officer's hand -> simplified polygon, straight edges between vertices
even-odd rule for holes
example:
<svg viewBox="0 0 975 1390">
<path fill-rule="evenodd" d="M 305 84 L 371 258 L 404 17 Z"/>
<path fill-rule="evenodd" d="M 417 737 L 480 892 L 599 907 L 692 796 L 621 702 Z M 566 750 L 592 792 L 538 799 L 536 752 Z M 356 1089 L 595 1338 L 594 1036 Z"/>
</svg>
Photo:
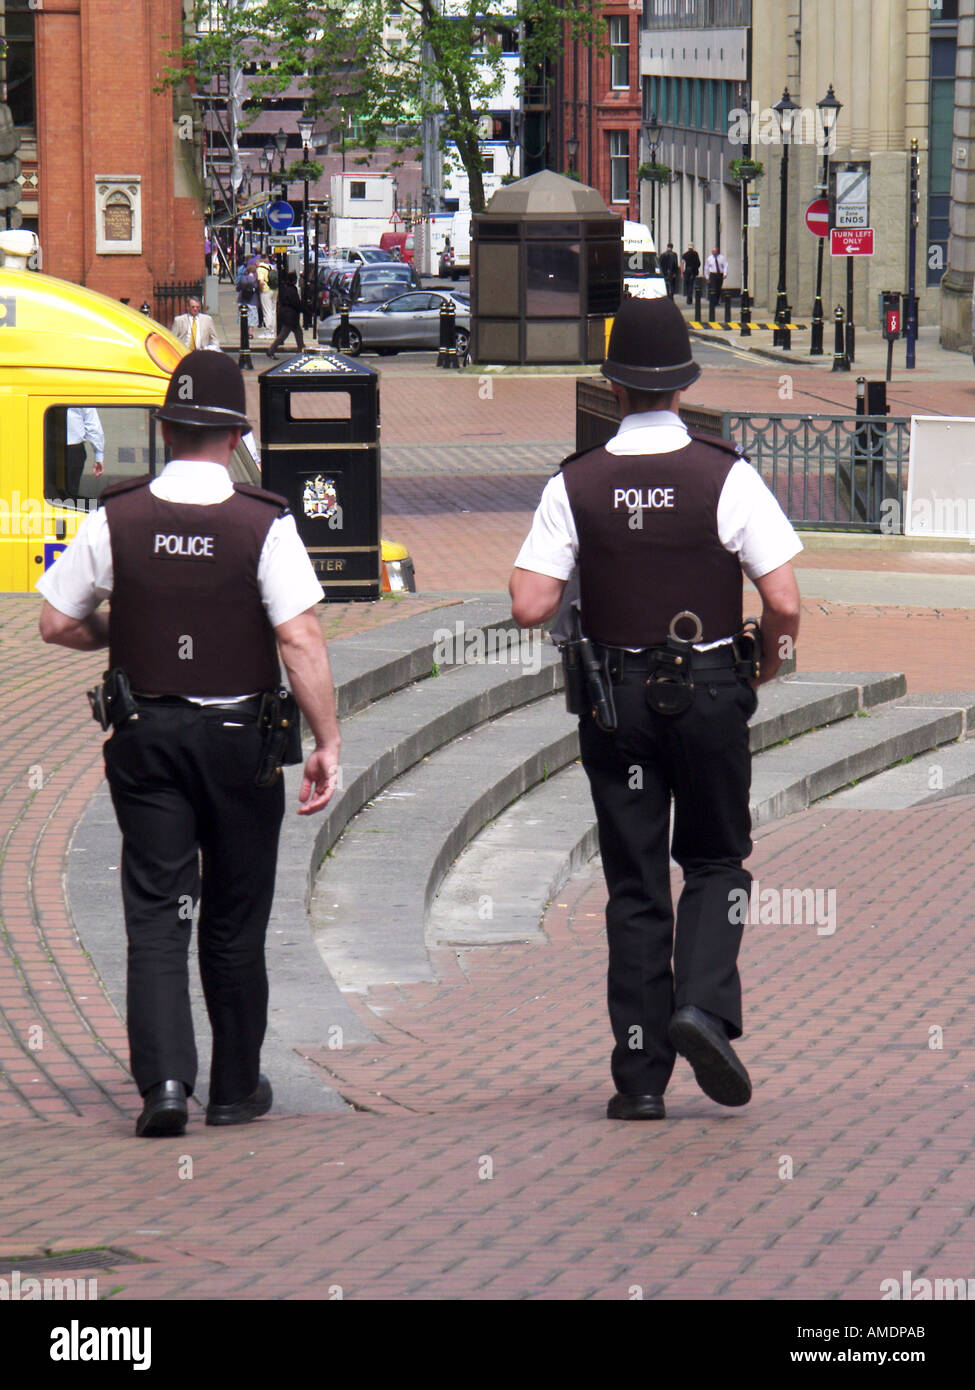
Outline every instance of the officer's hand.
<svg viewBox="0 0 975 1390">
<path fill-rule="evenodd" d="M 96 460 L 93 465 L 93 472 L 95 477 L 100 477 L 104 472 L 104 463 Z"/>
<path fill-rule="evenodd" d="M 322 810 L 331 798 L 338 784 L 339 774 L 338 744 L 314 750 L 305 763 L 304 774 L 299 794 L 298 815 L 310 815 Z"/>
</svg>

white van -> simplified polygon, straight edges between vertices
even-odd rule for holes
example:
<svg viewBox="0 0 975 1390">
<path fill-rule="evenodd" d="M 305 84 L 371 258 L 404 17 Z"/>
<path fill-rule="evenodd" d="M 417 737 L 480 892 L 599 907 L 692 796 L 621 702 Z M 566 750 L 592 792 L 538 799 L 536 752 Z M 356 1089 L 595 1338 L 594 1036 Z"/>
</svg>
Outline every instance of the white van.
<svg viewBox="0 0 975 1390">
<path fill-rule="evenodd" d="M 632 297 L 641 298 L 665 297 L 667 293 L 666 283 L 658 268 L 655 245 L 649 228 L 644 224 L 625 220 L 623 226 L 623 260 L 624 292 Z"/>
</svg>

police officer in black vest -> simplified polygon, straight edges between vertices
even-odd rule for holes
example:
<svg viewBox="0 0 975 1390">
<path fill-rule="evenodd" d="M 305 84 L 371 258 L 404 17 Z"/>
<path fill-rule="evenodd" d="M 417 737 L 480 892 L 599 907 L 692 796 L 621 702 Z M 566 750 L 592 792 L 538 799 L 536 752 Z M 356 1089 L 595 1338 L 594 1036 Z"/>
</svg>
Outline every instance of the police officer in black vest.
<svg viewBox="0 0 975 1390">
<path fill-rule="evenodd" d="M 799 598 L 790 560 L 802 547 L 773 495 L 735 447 L 708 435 L 689 433 L 676 412 L 678 395 L 698 377 L 684 320 L 672 299 L 625 300 L 614 322 L 604 371 L 620 404 L 621 426 L 607 445 L 572 456 L 546 486 L 510 582 L 513 617 L 524 627 L 551 620 L 577 563 L 582 630 L 592 644 L 598 688 L 579 720 L 581 752 L 597 815 L 601 855 L 608 889 L 609 1009 L 615 1041 L 611 1067 L 616 1089 L 606 1112 L 612 1120 L 664 1119 L 664 1093 L 679 1053 L 689 1060 L 701 1089 L 719 1104 L 743 1105 L 752 1095 L 748 1074 L 730 1043 L 742 1032 L 740 981 L 736 964 L 742 929 L 738 907 L 752 880 L 742 863 L 751 851 L 749 720 L 757 704 L 754 686 L 773 677 L 798 630 Z M 759 677 L 745 675 L 745 643 L 733 641 L 742 629 L 742 572 L 761 594 L 764 650 Z M 670 892 L 669 835 L 671 800 L 674 812 L 673 854 L 685 882 L 675 916 Z"/>
<path fill-rule="evenodd" d="M 135 1133 L 150 1137 L 184 1133 L 197 1067 L 188 989 L 187 958 L 194 902 L 199 902 L 199 968 L 214 1040 L 206 1121 L 210 1126 L 245 1123 L 265 1113 L 272 1104 L 271 1085 L 258 1070 L 269 996 L 264 954 L 284 800 L 280 762 L 301 760 L 291 699 L 281 686 L 278 650 L 315 741 L 299 793 L 299 815 L 323 809 L 337 785 L 340 739 L 327 649 L 314 611 L 323 594 L 283 498 L 230 480 L 228 465 L 248 425 L 243 378 L 233 357 L 194 350 L 176 365 L 159 418 L 172 458 L 157 479 L 135 478 L 105 489 L 102 508 L 87 517 L 73 542 L 37 586 L 45 598 L 39 626 L 44 640 L 84 651 L 110 646 L 108 678 L 96 701 L 114 729 L 104 748 L 106 772 L 122 835 L 122 890 L 128 941 L 128 1023 L 133 1075 L 145 1101 Z M 110 595 L 110 613 L 96 611 Z"/>
</svg>

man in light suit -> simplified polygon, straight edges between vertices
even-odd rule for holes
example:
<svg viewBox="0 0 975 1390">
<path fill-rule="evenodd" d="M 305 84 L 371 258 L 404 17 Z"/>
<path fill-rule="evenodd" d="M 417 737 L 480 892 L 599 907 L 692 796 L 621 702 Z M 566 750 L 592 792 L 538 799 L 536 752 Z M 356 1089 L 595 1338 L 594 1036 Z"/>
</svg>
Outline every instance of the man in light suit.
<svg viewBox="0 0 975 1390">
<path fill-rule="evenodd" d="M 197 297 L 191 297 L 188 302 L 188 313 L 176 317 L 173 324 L 172 331 L 190 350 L 221 347 L 212 317 L 201 312 L 203 302 Z"/>
</svg>

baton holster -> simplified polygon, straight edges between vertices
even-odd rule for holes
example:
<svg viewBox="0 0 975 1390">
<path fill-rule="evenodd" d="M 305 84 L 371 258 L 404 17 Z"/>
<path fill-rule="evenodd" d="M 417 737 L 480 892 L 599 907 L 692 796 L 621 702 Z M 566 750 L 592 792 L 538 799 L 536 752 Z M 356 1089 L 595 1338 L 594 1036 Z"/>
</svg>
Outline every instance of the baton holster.
<svg viewBox="0 0 975 1390">
<path fill-rule="evenodd" d="M 259 787 L 268 787 L 274 784 L 283 766 L 302 762 L 300 711 L 294 697 L 285 687 L 262 693 L 258 716 L 258 726 L 262 735 L 261 753 L 254 784 Z"/>
<path fill-rule="evenodd" d="M 665 647 L 650 651 L 650 665 L 646 688 L 646 701 L 649 708 L 657 713 L 671 716 L 681 714 L 692 706 L 694 690 L 692 666 L 693 643 L 676 637 L 670 632 Z"/>
<path fill-rule="evenodd" d="M 93 717 L 106 732 L 109 727 L 116 729 L 131 719 L 138 720 L 138 707 L 133 697 L 128 676 L 122 668 L 113 668 L 104 673 L 102 683 L 86 693 Z"/>
<path fill-rule="evenodd" d="M 591 714 L 602 731 L 611 732 L 618 727 L 611 683 L 605 665 L 596 654 L 591 641 L 582 634 L 580 609 L 576 603 L 571 608 L 571 637 L 561 645 L 567 711 L 581 718 Z"/>
<path fill-rule="evenodd" d="M 741 630 L 732 640 L 736 672 L 744 678 L 758 680 L 761 674 L 762 636 L 759 621 L 755 618 L 746 618 Z"/>
</svg>

